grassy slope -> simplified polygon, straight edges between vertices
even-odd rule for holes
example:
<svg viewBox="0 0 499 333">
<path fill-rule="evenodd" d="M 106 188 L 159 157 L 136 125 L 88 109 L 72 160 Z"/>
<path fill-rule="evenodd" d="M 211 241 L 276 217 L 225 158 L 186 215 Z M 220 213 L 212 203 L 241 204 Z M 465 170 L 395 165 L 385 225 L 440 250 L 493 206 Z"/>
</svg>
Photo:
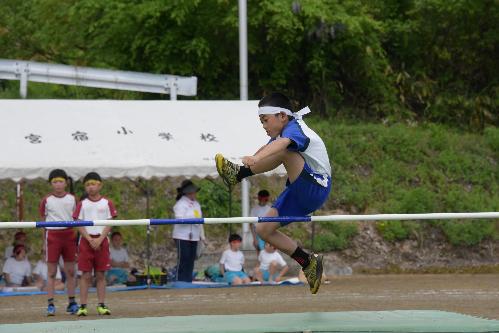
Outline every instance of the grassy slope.
<svg viewBox="0 0 499 333">
<path fill-rule="evenodd" d="M 467 133 L 434 125 L 415 127 L 399 124 L 388 126 L 377 124 L 350 124 L 312 119 L 308 122 L 325 140 L 334 169 L 332 193 L 322 212 L 328 212 L 340 210 L 352 213 L 396 213 L 488 211 L 499 211 L 499 186 L 498 182 L 499 132 L 498 128 L 487 128 L 483 135 Z M 129 180 L 108 180 L 105 184 L 104 193 L 115 201 L 122 218 L 141 218 L 145 216 L 145 194 Z M 439 224 L 451 242 L 467 245 L 471 241 L 475 242 L 498 235 L 492 224 L 478 221 L 471 225 L 465 223 Z M 175 179 L 150 180 L 152 191 L 150 217 L 169 217 L 174 202 L 175 188 L 179 181 Z M 227 195 L 220 183 L 210 180 L 198 180 L 204 189 L 199 195 L 206 216 L 227 216 Z M 37 203 L 49 189 L 45 180 L 28 181 L 25 188 L 25 220 L 37 220 Z M 318 241 L 328 249 L 340 249 L 348 246 L 347 239 L 355 235 L 355 230 L 328 226 L 319 226 L 326 238 Z M 0 181 L 0 221 L 15 220 L 15 184 L 10 181 Z M 389 239 L 402 239 L 410 236 L 412 230 L 403 223 L 378 229 Z M 261 177 L 254 180 L 252 190 L 256 192 L 259 186 L 269 187 L 274 196 L 282 189 L 283 179 Z M 143 247 L 145 236 L 144 228 L 122 228 L 131 246 Z M 303 241 L 308 240 L 309 228 L 304 226 L 294 226 L 287 231 Z M 153 242 L 162 242 L 169 238 L 171 227 L 161 227 L 153 233 Z M 208 230 L 208 237 L 226 237 L 227 226 L 218 226 Z M 240 214 L 238 196 L 234 194 L 233 215 Z M 0 233 L 0 242 L 6 243 L 13 231 Z M 77 184 L 77 189 L 81 194 L 81 184 Z M 39 241 L 35 240 L 34 248 L 38 247 Z"/>
</svg>

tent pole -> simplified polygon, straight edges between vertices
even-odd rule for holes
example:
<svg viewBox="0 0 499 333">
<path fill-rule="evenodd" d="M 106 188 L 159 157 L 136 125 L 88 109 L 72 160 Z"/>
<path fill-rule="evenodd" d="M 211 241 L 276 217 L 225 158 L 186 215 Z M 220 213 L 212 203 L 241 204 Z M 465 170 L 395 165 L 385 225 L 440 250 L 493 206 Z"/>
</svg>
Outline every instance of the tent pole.
<svg viewBox="0 0 499 333">
<path fill-rule="evenodd" d="M 312 223 L 311 230 L 312 228 L 311 233 L 311 250 L 314 251 L 315 232 L 315 221 L 310 222 Z"/>
<path fill-rule="evenodd" d="M 147 179 L 139 178 L 136 181 L 130 178 L 126 178 L 135 185 L 135 187 L 139 190 L 141 194 L 145 194 L 146 200 L 146 207 L 145 212 L 146 218 L 150 218 L 150 201 L 151 189 L 149 181 Z M 151 254 L 150 247 L 150 225 L 147 225 L 146 230 L 146 261 L 145 265 L 146 267 L 146 282 L 149 289 L 151 282 L 150 275 L 150 258 Z"/>
<path fill-rule="evenodd" d="M 232 217 L 232 189 L 233 189 L 231 185 L 229 185 L 228 188 L 229 199 L 228 204 L 228 216 L 231 217 Z M 233 225 L 229 224 L 229 235 L 233 234 L 232 233 L 232 226 Z"/>
<path fill-rule="evenodd" d="M 249 192 L 251 184 L 248 179 L 243 179 L 241 183 L 241 194 L 242 212 L 242 216 L 245 217 L 249 216 L 250 208 L 249 209 L 250 203 L 249 205 L 250 199 L 249 200 L 250 195 Z M 252 244 L 252 234 L 250 230 L 250 223 L 243 223 L 242 227 L 243 229 L 243 233 L 242 237 L 243 239 L 242 248 L 245 250 L 249 250 L 253 249 Z"/>
<path fill-rule="evenodd" d="M 24 207 L 23 186 L 23 180 L 20 180 L 20 181 L 16 183 L 16 218 L 18 222 L 24 221 Z"/>
<path fill-rule="evenodd" d="M 150 247 L 150 235 L 151 231 L 150 229 L 150 225 L 147 225 L 146 238 L 146 260 L 147 280 L 147 284 L 149 289 L 151 284 L 150 273 L 150 258 L 151 254 Z M 146 218 L 150 218 L 150 185 L 148 180 L 145 180 L 145 184 L 146 204 Z"/>
</svg>

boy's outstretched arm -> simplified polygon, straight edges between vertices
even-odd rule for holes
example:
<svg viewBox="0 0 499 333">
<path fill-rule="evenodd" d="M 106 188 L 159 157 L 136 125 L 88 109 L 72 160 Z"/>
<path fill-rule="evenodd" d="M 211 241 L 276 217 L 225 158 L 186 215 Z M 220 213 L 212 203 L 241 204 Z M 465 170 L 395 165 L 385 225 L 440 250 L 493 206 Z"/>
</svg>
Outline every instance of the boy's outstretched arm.
<svg viewBox="0 0 499 333">
<path fill-rule="evenodd" d="M 255 154 L 253 156 L 257 154 L 268 145 L 264 145 L 258 149 L 256 153 L 255 151 Z"/>
<path fill-rule="evenodd" d="M 259 151 L 252 156 L 247 156 L 243 157 L 242 161 L 244 165 L 249 166 L 255 165 L 258 161 L 264 158 L 286 150 L 289 145 L 291 144 L 291 140 L 288 138 L 279 138 L 266 145 L 259 149 Z"/>
</svg>

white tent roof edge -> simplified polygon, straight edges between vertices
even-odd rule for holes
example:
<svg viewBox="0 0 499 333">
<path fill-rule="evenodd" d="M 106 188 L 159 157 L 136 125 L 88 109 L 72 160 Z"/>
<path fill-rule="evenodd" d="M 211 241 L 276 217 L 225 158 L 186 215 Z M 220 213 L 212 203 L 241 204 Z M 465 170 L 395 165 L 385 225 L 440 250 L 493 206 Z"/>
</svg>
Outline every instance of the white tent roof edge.
<svg viewBox="0 0 499 333">
<path fill-rule="evenodd" d="M 219 151 L 238 163 L 243 155 L 250 155 L 269 140 L 257 117 L 257 101 L 175 101 L 153 100 L 148 101 L 126 100 L 5 100 L 0 100 L 0 179 L 11 179 L 15 181 L 26 179 L 46 178 L 53 168 L 63 168 L 75 179 L 83 177 L 88 171 L 96 171 L 104 178 L 161 178 L 173 176 L 217 177 L 213 156 Z M 285 174 L 284 168 L 279 168 L 276 173 Z"/>
</svg>

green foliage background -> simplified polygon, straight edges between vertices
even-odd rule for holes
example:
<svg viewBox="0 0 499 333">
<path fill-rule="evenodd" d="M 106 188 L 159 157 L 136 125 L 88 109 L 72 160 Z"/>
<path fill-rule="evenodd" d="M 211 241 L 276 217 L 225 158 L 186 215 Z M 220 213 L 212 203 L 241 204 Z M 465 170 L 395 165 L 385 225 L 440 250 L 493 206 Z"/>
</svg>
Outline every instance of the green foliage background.
<svg viewBox="0 0 499 333">
<path fill-rule="evenodd" d="M 432 121 L 482 131 L 487 124 L 498 124 L 499 87 L 498 82 L 499 6 L 496 0 L 401 0 L 248 0 L 248 19 L 250 98 L 259 99 L 266 91 L 281 90 L 293 97 L 297 104 L 311 104 L 322 115 L 344 118 L 379 120 Z M 147 72 L 199 76 L 199 99 L 235 99 L 239 98 L 238 43 L 238 14 L 237 1 L 224 0 L 154 1 L 108 0 L 3 0 L 0 4 L 0 57 Z M 31 84 L 29 94 L 33 98 L 158 98 L 147 94 Z M 1 82 L 0 97 L 17 97 L 17 82 Z"/>
</svg>

